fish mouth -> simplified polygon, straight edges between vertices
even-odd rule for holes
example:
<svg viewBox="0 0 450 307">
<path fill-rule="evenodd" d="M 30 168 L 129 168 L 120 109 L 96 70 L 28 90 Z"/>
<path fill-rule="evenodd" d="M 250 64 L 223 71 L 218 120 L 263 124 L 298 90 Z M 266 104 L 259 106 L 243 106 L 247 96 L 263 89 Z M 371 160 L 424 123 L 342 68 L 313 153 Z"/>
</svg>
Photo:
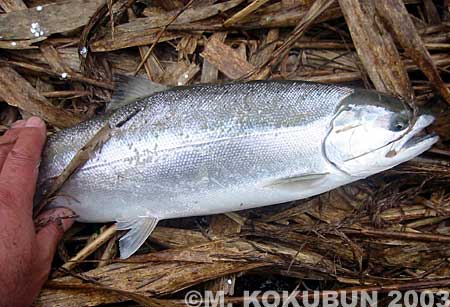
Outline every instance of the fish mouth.
<svg viewBox="0 0 450 307">
<path fill-rule="evenodd" d="M 438 140 L 438 137 L 436 133 L 426 134 L 424 134 L 424 131 L 422 131 L 415 135 L 411 138 L 404 144 L 403 148 L 407 149 L 408 148 L 413 147 L 425 141 L 430 140 L 434 140 L 436 137 Z"/>
<path fill-rule="evenodd" d="M 415 154 L 419 154 L 427 150 L 440 139 L 435 133 L 428 134 L 423 130 L 427 127 L 434 121 L 434 117 L 430 115 L 422 115 L 418 117 L 418 118 L 413 127 L 398 141 L 394 142 L 393 147 L 386 155 L 386 157 L 391 157 L 395 156 L 400 153 L 407 152 L 414 152 Z"/>
</svg>

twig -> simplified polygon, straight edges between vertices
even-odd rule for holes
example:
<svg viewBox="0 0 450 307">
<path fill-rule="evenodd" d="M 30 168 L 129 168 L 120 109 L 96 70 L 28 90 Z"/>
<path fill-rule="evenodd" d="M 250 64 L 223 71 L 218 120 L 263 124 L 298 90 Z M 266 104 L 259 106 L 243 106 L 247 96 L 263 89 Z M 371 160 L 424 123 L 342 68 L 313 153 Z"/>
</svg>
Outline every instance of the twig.
<svg viewBox="0 0 450 307">
<path fill-rule="evenodd" d="M 280 47 L 276 49 L 270 58 L 264 63 L 248 74 L 240 78 L 245 79 L 250 78 L 254 75 L 258 75 L 263 73 L 267 66 L 272 66 L 281 61 L 283 57 L 287 54 L 292 47 L 305 32 L 314 21 L 328 8 L 336 1 L 334 0 L 316 0 L 311 7 L 303 17 L 297 26 L 296 26 L 291 35 Z"/>
<path fill-rule="evenodd" d="M 159 31 L 156 37 L 155 41 L 147 51 L 144 56 L 143 56 L 141 61 L 133 73 L 133 75 L 136 75 L 148 59 L 149 57 L 156 45 L 159 40 L 169 25 L 175 21 L 183 12 L 186 9 L 192 5 L 195 0 L 190 0 L 177 14 L 173 16 L 169 22 Z"/>
<path fill-rule="evenodd" d="M 109 139 L 112 129 L 107 122 L 86 144 L 86 145 L 81 148 L 70 162 L 64 169 L 62 173 L 53 181 L 51 186 L 42 199 L 38 205 L 35 210 L 34 216 L 37 216 L 46 206 L 56 194 L 56 193 L 68 179 L 72 174 L 88 161 L 92 153 L 98 148 L 105 142 Z"/>
<path fill-rule="evenodd" d="M 403 240 L 410 241 L 431 242 L 450 243 L 450 236 L 445 235 L 426 233 L 403 232 L 387 231 L 383 230 L 367 229 L 347 229 L 341 229 L 341 231 L 347 234 L 352 235 L 375 238 L 382 238 Z"/>
<path fill-rule="evenodd" d="M 62 264 L 61 269 L 66 270 L 70 270 L 76 266 L 78 262 L 83 260 L 87 258 L 91 254 L 94 252 L 101 246 L 115 236 L 117 229 L 115 223 L 108 228 L 104 231 L 96 238 L 88 244 L 82 249 L 73 257 L 63 265 Z"/>
</svg>

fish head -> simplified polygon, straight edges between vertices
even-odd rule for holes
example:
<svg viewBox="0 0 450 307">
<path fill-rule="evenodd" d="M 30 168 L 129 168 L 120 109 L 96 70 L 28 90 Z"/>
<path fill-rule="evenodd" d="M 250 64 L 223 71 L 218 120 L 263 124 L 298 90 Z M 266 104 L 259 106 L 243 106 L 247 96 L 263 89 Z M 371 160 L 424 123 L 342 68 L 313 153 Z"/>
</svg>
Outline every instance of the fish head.
<svg viewBox="0 0 450 307">
<path fill-rule="evenodd" d="M 326 159 L 339 169 L 349 175 L 363 178 L 390 168 L 413 158 L 427 150 L 438 141 L 438 137 L 432 134 L 422 136 L 420 132 L 434 121 L 434 117 L 430 115 L 422 115 L 416 116 L 411 108 L 401 99 L 374 91 L 362 90 L 355 90 L 355 92 L 343 100 L 338 107 L 331 122 L 330 129 L 324 141 L 323 148 Z"/>
</svg>

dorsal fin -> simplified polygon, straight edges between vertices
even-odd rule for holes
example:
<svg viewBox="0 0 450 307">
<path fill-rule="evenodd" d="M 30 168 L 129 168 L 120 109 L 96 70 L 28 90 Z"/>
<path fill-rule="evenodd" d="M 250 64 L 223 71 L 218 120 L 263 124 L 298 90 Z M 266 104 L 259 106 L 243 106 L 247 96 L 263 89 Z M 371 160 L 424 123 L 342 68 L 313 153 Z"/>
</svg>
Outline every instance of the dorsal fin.
<svg viewBox="0 0 450 307">
<path fill-rule="evenodd" d="M 114 76 L 115 90 L 111 102 L 107 106 L 105 111 L 109 113 L 116 110 L 121 107 L 137 100 L 137 99 L 147 97 L 157 92 L 163 91 L 167 89 L 168 87 L 164 85 L 157 83 L 145 78 L 140 77 L 129 76 L 118 74 Z"/>
</svg>

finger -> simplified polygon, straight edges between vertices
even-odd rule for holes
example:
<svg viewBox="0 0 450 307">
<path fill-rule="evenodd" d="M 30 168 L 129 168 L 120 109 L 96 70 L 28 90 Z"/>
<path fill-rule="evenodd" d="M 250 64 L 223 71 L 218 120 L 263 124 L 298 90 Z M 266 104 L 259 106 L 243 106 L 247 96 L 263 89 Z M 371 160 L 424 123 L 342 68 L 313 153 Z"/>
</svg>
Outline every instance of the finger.
<svg viewBox="0 0 450 307">
<path fill-rule="evenodd" d="M 10 129 L 5 132 L 0 138 L 0 170 L 1 170 L 4 162 L 8 154 L 11 150 L 20 131 L 19 127 L 20 128 L 21 128 L 25 126 L 25 122 L 24 120 L 20 120 L 13 123 L 13 124 Z"/>
<path fill-rule="evenodd" d="M 51 209 L 41 214 L 36 220 L 36 226 L 38 229 L 36 236 L 37 247 L 38 249 L 39 261 L 45 265 L 50 265 L 57 248 L 58 243 L 62 238 L 64 234 L 73 224 L 75 215 L 71 210 L 64 208 L 54 208 L 56 209 Z"/>
<path fill-rule="evenodd" d="M 15 122 L 11 125 L 11 128 L 17 128 L 24 127 L 26 122 L 26 120 L 19 120 Z"/>
<path fill-rule="evenodd" d="M 5 159 L 0 175 L 0 183 L 4 188 L 9 188 L 16 197 L 20 205 L 25 205 L 31 207 L 36 183 L 41 152 L 45 142 L 45 123 L 37 117 L 32 117 L 26 121 L 24 128 L 20 128 L 15 143 Z"/>
</svg>

